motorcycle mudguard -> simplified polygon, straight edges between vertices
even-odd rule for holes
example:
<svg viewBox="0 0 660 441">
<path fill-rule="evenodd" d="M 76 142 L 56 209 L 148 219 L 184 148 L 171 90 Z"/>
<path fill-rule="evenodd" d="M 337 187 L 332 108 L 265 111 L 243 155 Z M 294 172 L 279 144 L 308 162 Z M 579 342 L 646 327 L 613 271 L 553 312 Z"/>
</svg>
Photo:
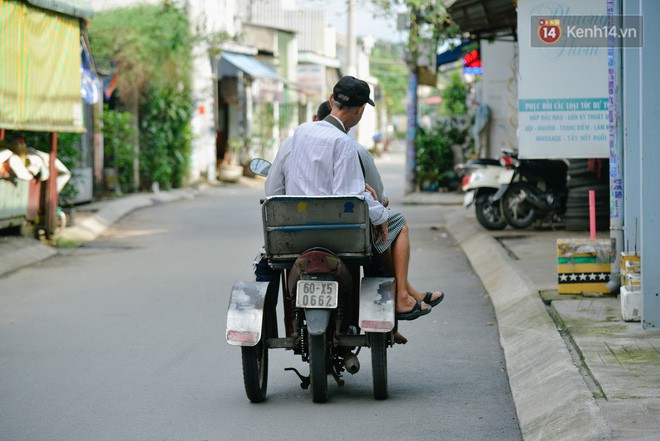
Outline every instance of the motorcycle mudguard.
<svg viewBox="0 0 660 441">
<path fill-rule="evenodd" d="M 359 323 L 361 329 L 366 332 L 370 332 L 387 333 L 394 329 L 395 323 L 395 279 L 391 277 L 364 277 L 361 281 L 360 296 Z"/>
<path fill-rule="evenodd" d="M 465 193 L 463 203 L 463 207 L 467 208 L 474 202 L 476 193 L 476 190 L 470 190 Z"/>
<path fill-rule="evenodd" d="M 311 335 L 319 335 L 323 334 L 326 330 L 328 325 L 332 310 L 330 309 L 318 309 L 306 308 L 305 313 L 308 333 Z"/>
<path fill-rule="evenodd" d="M 509 184 L 508 183 L 502 185 L 493 196 L 492 201 L 495 202 L 499 201 L 509 188 Z"/>
<path fill-rule="evenodd" d="M 235 282 L 231 293 L 227 316 L 226 338 L 228 343 L 235 346 L 255 346 L 259 341 L 261 337 L 263 316 L 266 294 L 269 282 L 260 282 L 252 281 L 250 282 Z"/>
</svg>

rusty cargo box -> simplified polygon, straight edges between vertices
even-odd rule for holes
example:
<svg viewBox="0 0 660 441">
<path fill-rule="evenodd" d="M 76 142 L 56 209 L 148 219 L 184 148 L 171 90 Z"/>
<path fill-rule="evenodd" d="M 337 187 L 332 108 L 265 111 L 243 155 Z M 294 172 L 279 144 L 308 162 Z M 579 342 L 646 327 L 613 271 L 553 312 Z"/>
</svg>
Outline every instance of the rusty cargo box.
<svg viewBox="0 0 660 441">
<path fill-rule="evenodd" d="M 262 206 L 262 211 L 266 256 L 272 264 L 291 262 L 302 252 L 312 247 L 327 248 L 345 260 L 363 261 L 371 256 L 370 226 L 367 203 L 362 196 L 273 196 L 266 199 Z"/>
</svg>

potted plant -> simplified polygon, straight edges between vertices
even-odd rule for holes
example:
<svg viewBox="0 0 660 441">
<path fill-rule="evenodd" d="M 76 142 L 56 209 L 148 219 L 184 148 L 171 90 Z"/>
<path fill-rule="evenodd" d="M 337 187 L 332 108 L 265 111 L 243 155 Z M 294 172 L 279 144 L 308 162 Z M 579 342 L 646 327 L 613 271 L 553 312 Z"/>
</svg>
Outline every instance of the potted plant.
<svg viewBox="0 0 660 441">
<path fill-rule="evenodd" d="M 448 174 L 452 171 L 454 162 L 454 155 L 452 149 L 452 141 L 449 135 L 449 126 L 443 122 L 439 122 L 429 129 L 420 128 L 416 141 L 415 161 L 416 165 L 415 169 L 417 178 L 416 182 L 418 190 L 423 191 L 437 191 L 447 186 Z"/>
<path fill-rule="evenodd" d="M 239 155 L 245 144 L 245 138 L 236 136 L 229 139 L 228 147 L 219 170 L 219 180 L 226 182 L 237 182 L 243 174 L 243 167 L 239 162 Z"/>
</svg>

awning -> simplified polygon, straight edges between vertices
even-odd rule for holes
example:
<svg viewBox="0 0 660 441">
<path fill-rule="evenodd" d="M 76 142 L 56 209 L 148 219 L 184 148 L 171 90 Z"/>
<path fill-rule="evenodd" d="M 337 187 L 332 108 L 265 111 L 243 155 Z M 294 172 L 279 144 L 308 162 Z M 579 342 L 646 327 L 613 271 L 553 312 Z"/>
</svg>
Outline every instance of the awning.
<svg viewBox="0 0 660 441">
<path fill-rule="evenodd" d="M 0 41 L 0 129 L 66 132 L 83 132 L 81 89 L 81 51 L 79 19 L 33 7 L 23 2 L 1 1 L 0 6 L 0 27 L 2 34 Z"/>
<path fill-rule="evenodd" d="M 445 64 L 454 62 L 462 58 L 469 52 L 474 49 L 478 48 L 478 43 L 473 40 L 463 42 L 454 48 L 438 54 L 437 59 L 437 66 L 439 67 Z"/>
<path fill-rule="evenodd" d="M 93 17 L 93 10 L 91 0 L 25 0 L 29 3 L 37 7 L 65 14 L 70 16 L 82 18 L 89 18 Z"/>
<path fill-rule="evenodd" d="M 249 55 L 227 52 L 223 52 L 219 60 L 218 71 L 222 77 L 236 77 L 239 70 L 256 79 L 268 79 L 278 81 L 283 81 L 279 74 L 253 57 Z"/>
</svg>

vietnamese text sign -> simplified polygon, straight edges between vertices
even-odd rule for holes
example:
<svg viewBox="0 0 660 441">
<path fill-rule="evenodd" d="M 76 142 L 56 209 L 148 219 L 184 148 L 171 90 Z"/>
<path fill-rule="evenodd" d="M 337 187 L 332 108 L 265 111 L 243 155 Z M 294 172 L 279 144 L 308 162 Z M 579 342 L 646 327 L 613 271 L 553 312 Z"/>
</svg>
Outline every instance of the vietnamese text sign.
<svg viewBox="0 0 660 441">
<path fill-rule="evenodd" d="M 607 12 L 607 5 L 605 0 L 528 0 L 518 4 L 518 29 L 520 46 L 519 59 L 519 75 L 518 136 L 520 156 L 530 158 L 586 158 L 609 157 L 609 110 L 608 47 L 577 37 L 599 37 L 592 34 L 584 34 L 584 30 L 600 23 Z M 567 35 L 569 24 L 582 27 L 570 29 L 576 38 Z M 577 17 L 596 17 L 592 21 Z"/>
<path fill-rule="evenodd" d="M 519 100 L 519 111 L 522 115 L 518 118 L 527 122 L 520 127 L 521 131 L 534 133 L 534 142 L 548 147 L 578 143 L 585 145 L 593 143 L 599 144 L 608 141 L 608 130 L 609 126 L 607 113 L 608 105 L 607 99 L 594 99 L 590 98 L 574 99 L 535 99 Z M 561 155 L 565 157 L 570 155 Z"/>
</svg>

